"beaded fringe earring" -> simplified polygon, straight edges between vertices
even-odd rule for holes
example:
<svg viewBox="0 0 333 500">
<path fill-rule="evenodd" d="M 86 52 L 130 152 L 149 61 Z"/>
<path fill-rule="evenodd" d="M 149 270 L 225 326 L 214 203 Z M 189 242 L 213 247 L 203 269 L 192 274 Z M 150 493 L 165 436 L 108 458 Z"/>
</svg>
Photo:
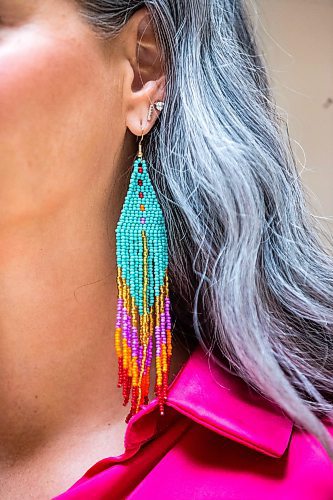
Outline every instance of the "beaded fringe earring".
<svg viewBox="0 0 333 500">
<path fill-rule="evenodd" d="M 160 414 L 164 416 L 164 405 L 167 399 L 168 378 L 172 351 L 171 338 L 171 325 L 168 274 L 168 252 L 166 228 L 163 214 L 149 176 L 146 161 L 143 157 L 141 144 L 143 137 L 142 133 L 137 154 L 135 159 L 128 189 L 116 229 L 117 263 L 117 284 L 118 290 L 117 319 L 115 337 L 115 346 L 118 359 L 118 387 L 123 387 L 123 406 L 127 404 L 132 390 L 130 411 L 126 418 L 126 424 L 132 416 L 139 411 L 140 405 L 149 403 L 150 373 L 153 349 L 153 340 L 155 340 L 156 378 L 154 391 L 158 401 Z M 164 103 L 160 101 L 150 105 L 147 119 L 150 120 L 153 108 L 162 111 Z"/>
</svg>

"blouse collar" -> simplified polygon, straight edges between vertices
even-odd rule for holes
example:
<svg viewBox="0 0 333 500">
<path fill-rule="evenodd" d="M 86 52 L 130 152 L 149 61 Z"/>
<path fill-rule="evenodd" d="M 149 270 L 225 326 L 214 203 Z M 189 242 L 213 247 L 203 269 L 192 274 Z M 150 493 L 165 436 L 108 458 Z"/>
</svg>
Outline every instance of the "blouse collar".
<svg viewBox="0 0 333 500">
<path fill-rule="evenodd" d="M 160 416 L 156 397 L 148 405 L 142 406 L 138 413 L 132 416 L 127 426 L 125 436 L 125 446 L 126 450 L 134 449 L 155 435 L 161 423 L 161 419 L 166 419 L 168 414 L 168 407 L 172 408 L 193 421 L 227 438 L 272 457 L 281 457 L 288 445 L 292 430 L 293 422 L 277 405 L 255 392 L 240 378 L 222 368 L 197 345 L 169 386 L 164 417 Z"/>
</svg>

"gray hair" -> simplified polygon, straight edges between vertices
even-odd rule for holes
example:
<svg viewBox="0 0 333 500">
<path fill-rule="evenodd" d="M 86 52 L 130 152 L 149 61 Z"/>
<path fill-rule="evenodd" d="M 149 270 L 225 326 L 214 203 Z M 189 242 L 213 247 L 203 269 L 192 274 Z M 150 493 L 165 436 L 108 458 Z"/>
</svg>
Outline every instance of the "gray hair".
<svg viewBox="0 0 333 500">
<path fill-rule="evenodd" d="M 79 0 L 83 14 L 101 36 L 114 37 L 134 12 L 143 6 L 149 10 L 161 52 L 167 81 L 165 107 L 153 129 L 143 140 L 144 155 L 150 166 L 149 172 L 165 215 L 170 246 L 169 267 L 172 309 L 177 331 L 193 338 L 222 366 L 242 377 L 251 387 L 279 405 L 297 424 L 317 437 L 333 458 L 333 442 L 322 420 L 333 421 L 333 260 L 329 250 L 324 248 L 320 232 L 332 243 L 314 215 L 310 214 L 291 147 L 286 123 L 279 115 L 270 90 L 264 62 L 255 41 L 250 17 L 242 0 Z"/>
</svg>

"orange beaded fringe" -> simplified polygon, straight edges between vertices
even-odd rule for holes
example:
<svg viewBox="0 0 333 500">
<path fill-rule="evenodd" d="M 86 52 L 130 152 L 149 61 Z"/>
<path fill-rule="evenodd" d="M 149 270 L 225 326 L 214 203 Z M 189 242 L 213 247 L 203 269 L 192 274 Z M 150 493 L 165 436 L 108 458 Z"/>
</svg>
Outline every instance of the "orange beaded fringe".
<svg viewBox="0 0 333 500">
<path fill-rule="evenodd" d="M 123 276 L 121 267 L 117 265 L 117 281 L 118 291 L 117 320 L 115 336 L 115 346 L 118 359 L 118 387 L 123 387 L 123 405 L 126 406 L 130 398 L 130 394 L 132 389 L 130 411 L 126 418 L 126 424 L 132 416 L 138 412 L 142 404 L 146 405 L 149 401 L 150 374 L 154 337 L 155 343 L 155 352 L 156 378 L 154 391 L 157 396 L 160 414 L 164 416 L 164 405 L 167 399 L 168 379 L 172 352 L 170 308 L 168 274 L 167 269 L 165 271 L 163 284 L 160 288 L 153 304 L 147 314 L 148 254 L 147 237 L 145 231 L 141 231 L 143 246 L 143 299 L 144 311 L 142 315 L 138 314 L 138 308 L 135 303 L 135 299 L 130 293 L 130 289 Z"/>
</svg>

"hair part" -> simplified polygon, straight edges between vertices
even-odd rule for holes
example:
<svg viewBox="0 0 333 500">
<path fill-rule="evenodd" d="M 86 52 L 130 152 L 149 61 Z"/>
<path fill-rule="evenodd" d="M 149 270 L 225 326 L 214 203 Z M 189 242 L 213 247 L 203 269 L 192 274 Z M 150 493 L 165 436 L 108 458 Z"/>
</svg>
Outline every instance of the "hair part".
<svg viewBox="0 0 333 500">
<path fill-rule="evenodd" d="M 169 265 L 171 304 L 175 318 L 175 331 L 183 333 L 185 339 L 191 336 L 224 368 L 229 367 L 265 397 L 275 402 L 300 426 L 316 436 L 333 458 L 333 441 L 321 418 L 333 421 L 333 259 L 320 238 L 320 232 L 329 239 L 307 208 L 306 198 L 292 151 L 286 123 L 278 114 L 270 89 L 263 59 L 257 47 L 250 18 L 242 0 L 79 0 L 83 15 L 102 37 L 113 38 L 137 9 L 145 7 L 149 10 L 161 50 L 167 83 L 165 105 L 156 125 L 143 141 L 145 156 L 150 166 L 150 174 L 165 216 L 170 248 Z"/>
</svg>

